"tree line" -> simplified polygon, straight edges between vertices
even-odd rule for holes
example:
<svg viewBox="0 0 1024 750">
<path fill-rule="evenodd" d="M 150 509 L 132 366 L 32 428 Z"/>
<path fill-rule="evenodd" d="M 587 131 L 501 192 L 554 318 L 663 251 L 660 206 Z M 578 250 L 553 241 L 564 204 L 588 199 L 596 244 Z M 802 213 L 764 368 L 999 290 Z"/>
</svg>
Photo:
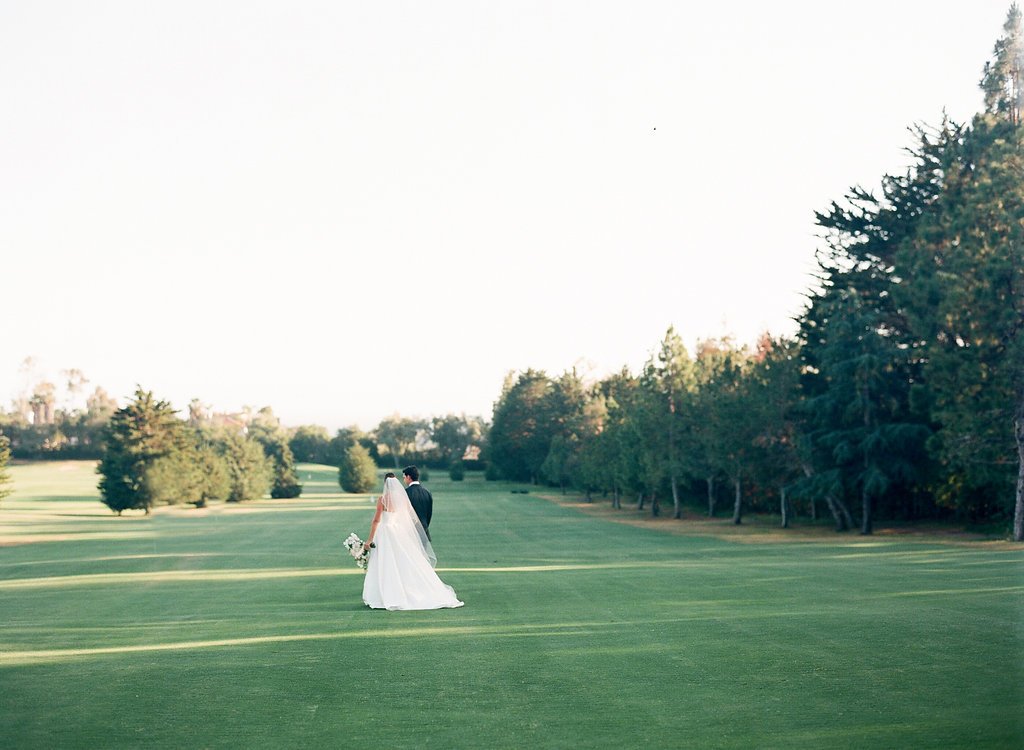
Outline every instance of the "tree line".
<svg viewBox="0 0 1024 750">
<path fill-rule="evenodd" d="M 415 464 L 421 467 L 421 480 L 429 478 L 429 468 L 445 470 L 453 481 L 462 481 L 466 471 L 484 467 L 482 452 L 489 426 L 481 417 L 451 414 L 424 419 L 404 417 L 397 414 L 385 418 L 371 431 L 365 432 L 354 426 L 338 430 L 332 438 L 325 427 L 317 425 L 303 425 L 291 430 L 290 446 L 297 460 L 330 465 L 338 468 L 339 484 L 344 491 L 352 493 L 368 492 L 378 485 L 377 468 L 385 466 L 398 470 L 402 465 Z"/>
<path fill-rule="evenodd" d="M 446 470 L 453 479 L 462 479 L 466 470 L 482 467 L 480 452 L 488 426 L 481 417 L 451 414 L 423 419 L 391 415 L 368 433 L 353 425 L 336 431 L 332 437 L 322 425 L 282 426 L 270 407 L 244 407 L 239 413 L 218 413 L 196 398 L 189 403 L 187 418 L 179 418 L 171 405 L 140 389 L 123 409 L 99 386 L 85 401 L 85 409 L 72 407 L 70 401 L 88 381 L 79 370 L 67 370 L 68 382 L 64 399 L 52 382 L 38 378 L 15 403 L 11 412 L 0 412 L 0 499 L 11 491 L 6 465 L 8 458 L 54 460 L 98 458 L 102 475 L 101 490 L 105 502 L 118 512 L 128 509 L 148 510 L 156 505 L 191 504 L 201 507 L 210 501 L 244 501 L 270 493 L 272 497 L 297 497 L 301 491 L 295 470 L 296 461 L 337 466 L 340 486 L 347 492 L 369 492 L 377 483 L 377 465 L 398 467 L 408 463 Z"/>
<path fill-rule="evenodd" d="M 102 501 L 118 514 L 129 509 L 141 509 L 148 513 L 153 506 L 183 504 L 203 507 L 212 502 L 244 502 L 269 494 L 273 498 L 297 498 L 302 492 L 296 469 L 297 460 L 337 466 L 340 486 L 347 492 L 364 493 L 378 486 L 377 463 L 405 461 L 447 466 L 453 473 L 462 461 L 472 440 L 483 441 L 484 424 L 481 419 L 450 415 L 425 421 L 394 416 L 383 420 L 379 429 L 367 434 L 355 427 L 341 429 L 331 438 L 324 427 L 308 425 L 285 429 L 269 407 L 236 415 L 213 413 L 196 398 L 190 404 L 187 418 L 179 418 L 173 406 L 140 388 L 126 406 L 115 411 L 103 429 L 99 487 Z"/>
<path fill-rule="evenodd" d="M 627 495 L 656 515 L 670 499 L 674 518 L 681 518 L 683 501 L 704 497 L 711 516 L 727 492 L 736 524 L 747 508 L 778 509 L 785 527 L 795 509 L 815 517 L 820 505 L 840 531 L 855 526 L 870 535 L 876 518 L 915 519 L 950 515 L 989 521 L 1013 518 L 1013 538 L 1024 539 L 1024 161 L 1021 120 L 1024 52 L 1020 10 L 1014 4 L 981 81 L 985 108 L 967 125 L 945 119 L 936 127 L 914 127 L 911 165 L 904 174 L 884 176 L 879 194 L 857 187 L 815 216 L 821 239 L 817 275 L 794 338 L 765 336 L 752 350 L 726 339 L 701 341 L 692 356 L 671 328 L 639 375 L 624 371 L 591 385 L 571 371 L 554 378 L 533 369 L 508 377 L 496 403 L 488 446 L 491 475 L 607 493 L 617 508 Z"/>
<path fill-rule="evenodd" d="M 102 502 L 119 515 L 126 509 L 142 509 L 148 514 L 153 506 L 186 504 L 203 507 L 212 502 L 241 502 L 261 497 L 268 492 L 275 498 L 298 498 L 302 489 L 286 434 L 270 408 L 263 409 L 246 425 L 217 424 L 192 408 L 188 419 L 179 418 L 170 404 L 139 388 L 130 403 L 115 411 L 103 430 L 103 452 L 97 470 L 100 475 L 99 488 Z"/>
</svg>

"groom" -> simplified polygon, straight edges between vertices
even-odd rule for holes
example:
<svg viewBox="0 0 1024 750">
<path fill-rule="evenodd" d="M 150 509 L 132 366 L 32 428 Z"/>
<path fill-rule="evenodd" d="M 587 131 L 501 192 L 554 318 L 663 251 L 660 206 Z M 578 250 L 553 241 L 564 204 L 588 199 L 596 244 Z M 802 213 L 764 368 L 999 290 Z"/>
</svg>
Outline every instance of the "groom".
<svg viewBox="0 0 1024 750">
<path fill-rule="evenodd" d="M 432 511 L 432 494 L 419 483 L 419 472 L 417 467 L 413 465 L 403 469 L 403 477 L 410 502 L 429 540 L 431 539 L 428 527 L 431 519 Z"/>
</svg>

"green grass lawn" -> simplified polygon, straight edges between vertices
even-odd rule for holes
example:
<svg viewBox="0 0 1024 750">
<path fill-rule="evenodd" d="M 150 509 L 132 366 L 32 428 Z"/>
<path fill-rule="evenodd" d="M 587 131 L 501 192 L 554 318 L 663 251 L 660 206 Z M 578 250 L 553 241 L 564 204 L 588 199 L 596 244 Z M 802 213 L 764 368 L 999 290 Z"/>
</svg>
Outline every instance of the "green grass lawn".
<svg viewBox="0 0 1024 750">
<path fill-rule="evenodd" d="M 17 492 L 0 505 L 0 747 L 331 747 L 414 748 L 863 747 L 1021 747 L 1024 743 L 1024 556 L 1014 545 L 844 535 L 821 541 L 737 541 L 623 525 L 473 476 L 457 484 L 435 471 L 433 535 L 440 573 L 466 603 L 463 609 L 422 612 L 367 611 L 360 602 L 362 575 L 339 545 L 351 530 L 365 537 L 373 510 L 369 496 L 340 495 L 329 468 L 303 465 L 303 498 L 115 517 L 95 500 L 93 466 L 82 463 L 13 466 Z"/>
</svg>

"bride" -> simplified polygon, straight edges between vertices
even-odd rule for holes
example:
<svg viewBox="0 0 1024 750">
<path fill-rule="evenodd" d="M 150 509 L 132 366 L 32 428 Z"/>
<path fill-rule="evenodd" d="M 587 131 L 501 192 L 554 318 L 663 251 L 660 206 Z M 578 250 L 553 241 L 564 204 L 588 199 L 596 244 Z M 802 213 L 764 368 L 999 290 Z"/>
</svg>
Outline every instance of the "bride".
<svg viewBox="0 0 1024 750">
<path fill-rule="evenodd" d="M 442 582 L 435 572 L 436 558 L 429 540 L 413 509 L 406 492 L 393 473 L 386 474 L 383 493 L 379 498 L 366 545 L 373 543 L 368 560 L 363 590 L 363 602 L 373 609 L 404 610 L 417 610 L 462 607 L 464 603 L 458 599 L 453 589 Z"/>
</svg>

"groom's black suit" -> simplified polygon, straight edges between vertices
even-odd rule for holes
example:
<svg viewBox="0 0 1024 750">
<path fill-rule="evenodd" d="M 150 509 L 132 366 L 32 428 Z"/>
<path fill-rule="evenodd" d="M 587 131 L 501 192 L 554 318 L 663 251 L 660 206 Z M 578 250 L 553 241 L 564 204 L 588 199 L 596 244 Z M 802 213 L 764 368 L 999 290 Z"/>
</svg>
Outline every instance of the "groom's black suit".
<svg viewBox="0 0 1024 750">
<path fill-rule="evenodd" d="M 419 483 L 415 483 L 409 485 L 406 489 L 411 504 L 429 540 L 430 536 L 428 529 L 432 514 L 432 494 Z"/>
</svg>

